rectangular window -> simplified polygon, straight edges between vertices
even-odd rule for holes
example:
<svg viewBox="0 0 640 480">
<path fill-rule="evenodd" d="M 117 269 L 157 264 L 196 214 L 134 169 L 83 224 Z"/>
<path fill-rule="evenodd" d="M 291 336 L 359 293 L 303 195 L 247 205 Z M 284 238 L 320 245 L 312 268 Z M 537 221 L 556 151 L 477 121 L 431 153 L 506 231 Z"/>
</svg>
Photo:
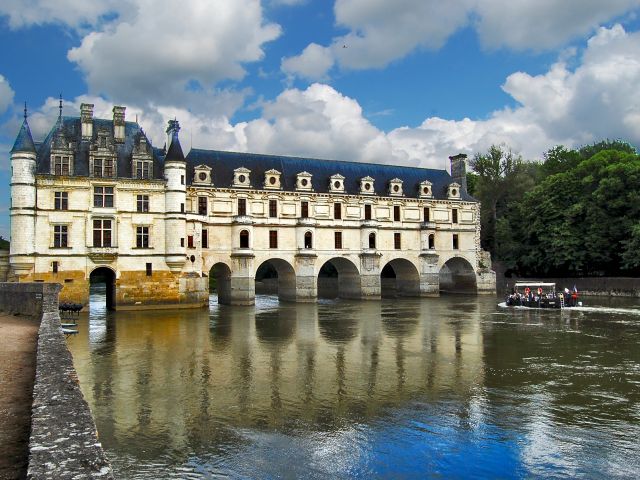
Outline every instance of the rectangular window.
<svg viewBox="0 0 640 480">
<path fill-rule="evenodd" d="M 137 199 L 136 208 L 137 212 L 148 212 L 149 210 L 149 196 L 147 195 L 137 195 Z"/>
<path fill-rule="evenodd" d="M 278 238 L 277 231 L 272 230 L 270 231 L 269 232 L 269 248 L 274 249 L 278 248 Z"/>
<path fill-rule="evenodd" d="M 208 201 L 207 197 L 198 197 L 198 214 L 201 215 L 207 215 L 207 207 Z"/>
<path fill-rule="evenodd" d="M 114 205 L 114 187 L 100 186 L 94 186 L 94 207 L 107 208 L 112 208 Z"/>
<path fill-rule="evenodd" d="M 309 203 L 306 201 L 302 201 L 301 204 L 301 218 L 309 218 Z"/>
<path fill-rule="evenodd" d="M 269 200 L 269 217 L 274 218 L 278 217 L 277 216 L 277 200 Z"/>
<path fill-rule="evenodd" d="M 394 248 L 398 250 L 402 249 L 401 248 L 401 234 L 399 233 L 394 233 Z"/>
<path fill-rule="evenodd" d="M 136 229 L 136 248 L 149 248 L 149 227 L 145 226 L 137 226 Z"/>
<path fill-rule="evenodd" d="M 68 226 L 64 225 L 54 225 L 54 248 L 64 248 L 68 247 Z"/>
<path fill-rule="evenodd" d="M 104 161 L 104 176 L 107 177 L 113 177 L 114 175 L 114 160 L 111 158 L 106 158 Z"/>
<path fill-rule="evenodd" d="M 187 238 L 187 247 L 190 248 L 194 248 L 194 239 L 193 235 L 189 235 Z"/>
<path fill-rule="evenodd" d="M 58 261 L 53 261 L 52 264 L 52 273 L 58 273 Z"/>
<path fill-rule="evenodd" d="M 54 158 L 54 175 L 69 175 L 70 171 L 70 157 L 56 156 Z"/>
<path fill-rule="evenodd" d="M 94 158 L 94 176 L 97 177 L 102 177 L 103 167 L 103 162 L 101 158 Z"/>
<path fill-rule="evenodd" d="M 54 192 L 54 209 L 57 210 L 68 210 L 68 192 Z"/>
<path fill-rule="evenodd" d="M 146 276 L 152 276 L 152 263 L 146 263 Z"/>
<path fill-rule="evenodd" d="M 112 220 L 102 219 L 93 219 L 93 247 L 111 247 L 112 239 Z"/>
<path fill-rule="evenodd" d="M 364 209 L 365 216 L 365 220 L 371 220 L 372 216 L 372 209 L 370 204 L 365 204 Z"/>
<path fill-rule="evenodd" d="M 183 247 L 184 247 L 184 238 L 181 238 L 180 241 L 180 246 Z"/>
<path fill-rule="evenodd" d="M 334 219 L 340 219 L 342 218 L 342 214 L 341 203 L 334 203 Z"/>
<path fill-rule="evenodd" d="M 459 239 L 458 234 L 453 234 L 452 241 L 452 248 L 455 250 L 459 249 Z"/>
<path fill-rule="evenodd" d="M 180 212 L 183 213 L 185 212 L 185 205 L 186 204 L 182 203 L 180 205 Z"/>
<path fill-rule="evenodd" d="M 458 222 L 458 210 L 456 209 L 452 209 L 452 223 L 457 224 Z"/>
<path fill-rule="evenodd" d="M 208 248 L 208 231 L 207 229 L 203 229 L 202 232 L 202 248 Z"/>
<path fill-rule="evenodd" d="M 185 183 L 185 176 L 183 175 L 181 175 L 181 184 L 184 185 Z"/>
<path fill-rule="evenodd" d="M 245 198 L 239 198 L 238 201 L 238 216 L 246 216 L 247 214 L 247 203 Z"/>
<path fill-rule="evenodd" d="M 149 161 L 137 161 L 136 164 L 136 178 L 141 179 L 145 179 L 150 178 L 150 174 L 151 170 L 150 168 L 151 162 Z"/>
<path fill-rule="evenodd" d="M 428 207 L 424 207 L 423 210 L 424 222 L 429 222 L 430 220 L 430 208 Z"/>
<path fill-rule="evenodd" d="M 400 221 L 400 206 L 396 205 L 394 207 L 394 221 Z"/>
<path fill-rule="evenodd" d="M 335 231 L 334 236 L 335 249 L 341 249 L 343 248 L 342 243 L 342 232 L 336 232 Z"/>
</svg>

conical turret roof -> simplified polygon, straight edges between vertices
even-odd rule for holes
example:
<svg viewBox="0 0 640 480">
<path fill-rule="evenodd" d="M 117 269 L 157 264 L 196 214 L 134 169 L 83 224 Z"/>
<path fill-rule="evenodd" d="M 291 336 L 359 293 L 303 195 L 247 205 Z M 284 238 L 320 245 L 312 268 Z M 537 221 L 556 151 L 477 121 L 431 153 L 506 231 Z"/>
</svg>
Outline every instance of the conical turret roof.
<svg viewBox="0 0 640 480">
<path fill-rule="evenodd" d="M 173 130 L 172 140 L 170 146 L 165 158 L 165 162 L 174 161 L 185 161 L 185 157 L 182 150 L 178 136 L 178 130 Z"/>
<path fill-rule="evenodd" d="M 36 149 L 32 137 L 26 116 L 25 117 L 19 132 L 12 149 L 10 153 L 23 152 L 36 153 Z"/>
</svg>

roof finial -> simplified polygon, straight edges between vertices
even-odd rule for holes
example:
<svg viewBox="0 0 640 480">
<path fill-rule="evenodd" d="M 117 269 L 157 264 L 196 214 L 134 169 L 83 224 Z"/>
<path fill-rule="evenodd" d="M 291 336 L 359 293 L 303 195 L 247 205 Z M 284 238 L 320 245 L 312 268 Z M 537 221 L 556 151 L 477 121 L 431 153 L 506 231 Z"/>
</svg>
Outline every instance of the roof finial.
<svg viewBox="0 0 640 480">
<path fill-rule="evenodd" d="M 25 123 L 27 120 L 27 115 L 28 117 L 27 110 L 27 104 L 25 100 L 24 105 L 24 119 Z"/>
<path fill-rule="evenodd" d="M 62 116 L 63 103 L 62 99 L 62 95 L 60 92 L 59 99 L 59 118 L 63 117 Z"/>
</svg>

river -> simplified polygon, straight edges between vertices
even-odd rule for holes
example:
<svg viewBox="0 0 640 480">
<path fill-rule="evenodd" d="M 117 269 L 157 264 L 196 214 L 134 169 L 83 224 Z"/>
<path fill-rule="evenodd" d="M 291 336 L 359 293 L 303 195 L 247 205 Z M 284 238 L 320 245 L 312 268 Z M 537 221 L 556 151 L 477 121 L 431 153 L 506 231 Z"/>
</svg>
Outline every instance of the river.
<svg viewBox="0 0 640 480">
<path fill-rule="evenodd" d="M 286 304 L 271 296 L 257 296 L 255 307 L 221 307 L 212 295 L 210 310 L 126 312 L 106 312 L 99 293 L 93 295 L 91 312 L 80 316 L 77 335 L 68 339 L 82 390 L 94 415 L 101 441 L 118 478 L 461 478 L 638 478 L 640 471 L 640 300 L 632 299 L 584 298 L 586 307 L 572 311 L 538 311 L 514 310 L 497 307 L 497 298 L 452 296 L 429 299 L 393 299 L 378 301 L 323 300 L 316 304 Z"/>
</svg>

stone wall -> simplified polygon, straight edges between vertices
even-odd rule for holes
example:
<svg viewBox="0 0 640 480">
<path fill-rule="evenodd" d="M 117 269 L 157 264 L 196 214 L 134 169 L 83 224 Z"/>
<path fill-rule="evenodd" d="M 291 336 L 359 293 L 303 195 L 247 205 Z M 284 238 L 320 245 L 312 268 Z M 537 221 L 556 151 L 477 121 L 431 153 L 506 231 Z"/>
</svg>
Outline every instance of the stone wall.
<svg viewBox="0 0 640 480">
<path fill-rule="evenodd" d="M 0 307 L 3 311 L 14 314 L 39 316 L 41 321 L 38 339 L 36 375 L 33 394 L 31 435 L 29 445 L 29 456 L 28 479 L 81 479 L 94 478 L 113 479 L 112 470 L 98 441 L 96 429 L 90 410 L 80 390 L 72 358 L 61 329 L 58 307 L 58 295 L 61 285 L 49 283 L 0 283 Z"/>
</svg>

